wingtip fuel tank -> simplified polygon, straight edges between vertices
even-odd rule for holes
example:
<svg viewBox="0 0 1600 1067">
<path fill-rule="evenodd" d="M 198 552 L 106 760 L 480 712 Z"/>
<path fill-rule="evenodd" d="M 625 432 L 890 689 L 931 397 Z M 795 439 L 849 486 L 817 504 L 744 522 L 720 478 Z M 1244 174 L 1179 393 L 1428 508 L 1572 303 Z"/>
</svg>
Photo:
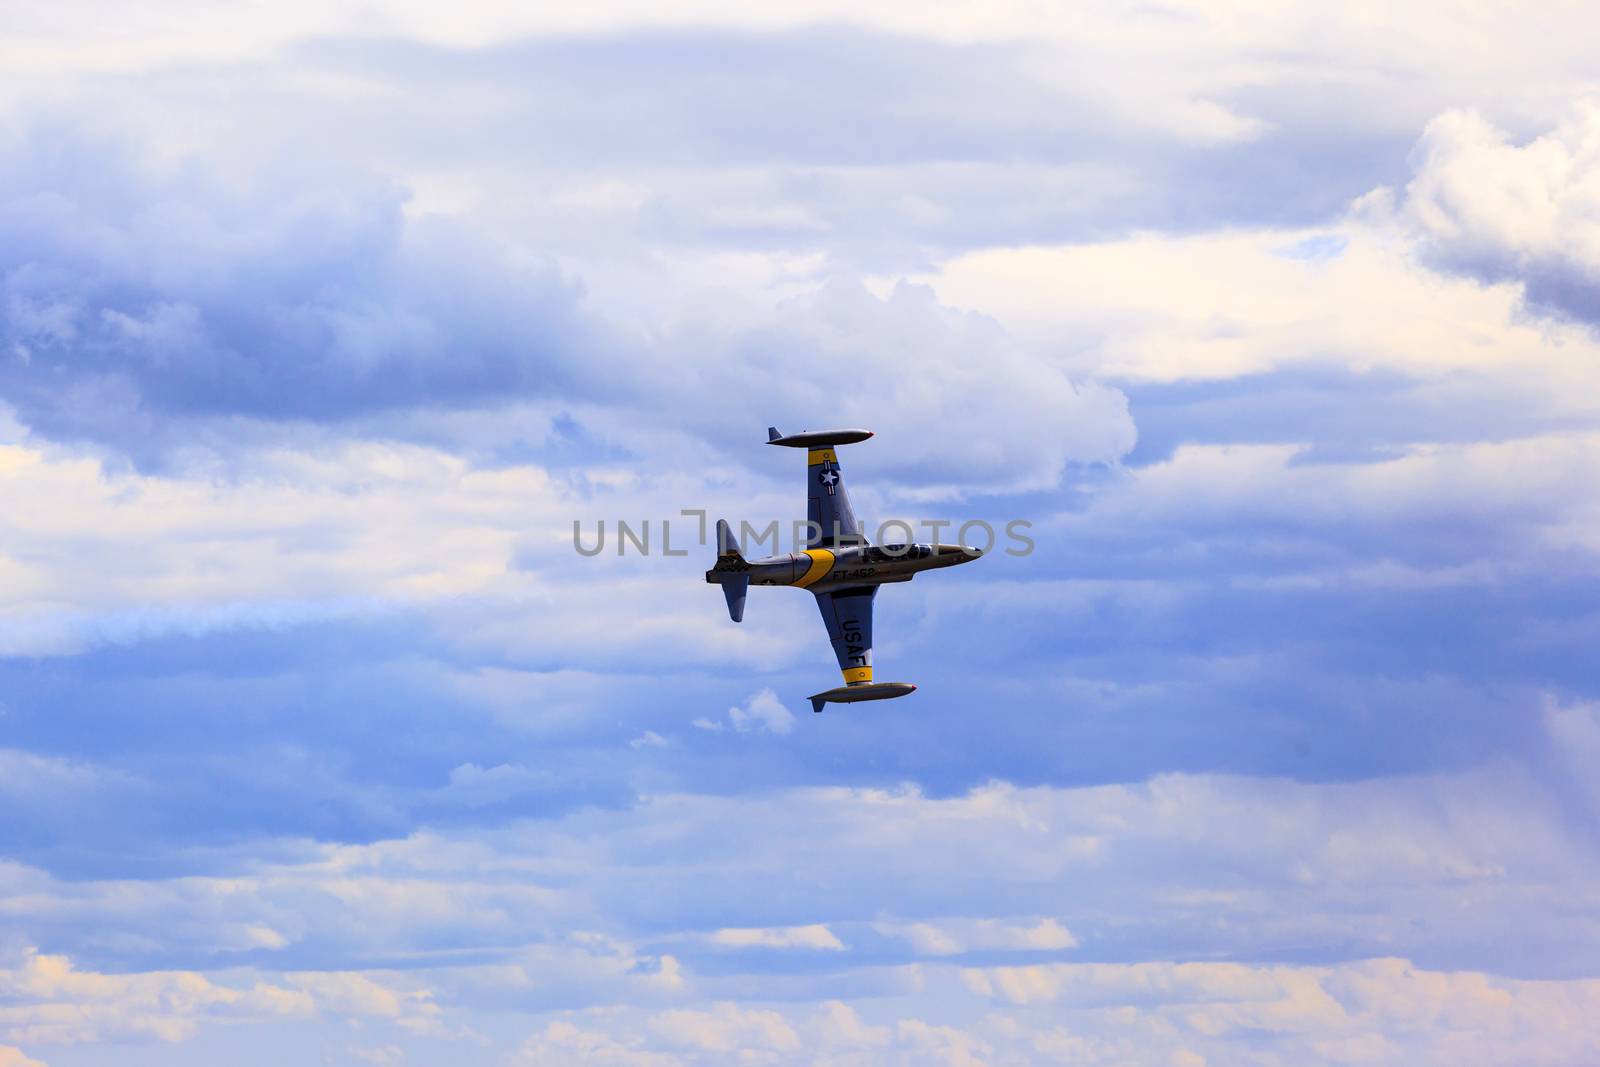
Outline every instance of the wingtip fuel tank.
<svg viewBox="0 0 1600 1067">
<path fill-rule="evenodd" d="M 903 682 L 886 682 L 882 683 L 857 683 L 839 687 L 808 697 L 815 712 L 820 713 L 825 703 L 849 703 L 896 698 L 908 695 L 917 689 L 916 685 Z"/>
<path fill-rule="evenodd" d="M 807 431 L 795 434 L 783 435 L 774 427 L 769 427 L 769 445 L 814 449 L 862 442 L 874 436 L 874 431 L 862 429 L 839 429 L 815 431 Z"/>
</svg>

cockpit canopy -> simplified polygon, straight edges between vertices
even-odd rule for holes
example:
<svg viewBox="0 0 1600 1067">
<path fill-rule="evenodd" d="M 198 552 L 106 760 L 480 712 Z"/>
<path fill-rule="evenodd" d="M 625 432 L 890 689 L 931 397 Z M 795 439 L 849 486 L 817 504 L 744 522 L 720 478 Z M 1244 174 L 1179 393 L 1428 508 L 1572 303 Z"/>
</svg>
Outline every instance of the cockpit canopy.
<svg viewBox="0 0 1600 1067">
<path fill-rule="evenodd" d="M 927 558 L 933 554 L 933 547 L 926 544 L 889 544 L 880 546 L 870 546 L 865 549 L 864 557 L 866 562 L 876 563 L 900 560 Z"/>
</svg>

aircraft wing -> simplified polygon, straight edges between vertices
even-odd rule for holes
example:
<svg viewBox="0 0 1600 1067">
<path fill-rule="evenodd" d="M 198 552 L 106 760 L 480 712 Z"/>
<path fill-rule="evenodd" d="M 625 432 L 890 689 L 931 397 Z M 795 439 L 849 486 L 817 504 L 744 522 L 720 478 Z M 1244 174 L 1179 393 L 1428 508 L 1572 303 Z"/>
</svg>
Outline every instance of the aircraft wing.
<svg viewBox="0 0 1600 1067">
<path fill-rule="evenodd" d="M 842 543 L 858 543 L 864 540 L 843 481 L 836 450 L 838 445 L 854 443 L 872 437 L 871 431 L 857 429 L 813 431 L 783 436 L 775 427 L 769 427 L 769 444 L 807 449 L 807 516 L 816 534 L 807 540 L 807 547 L 830 547 Z"/>
<path fill-rule="evenodd" d="M 858 522 L 846 491 L 835 450 L 831 447 L 811 450 L 808 455 L 808 519 L 821 533 L 815 544 L 819 546 L 831 546 L 860 539 L 861 534 Z"/>
<path fill-rule="evenodd" d="M 878 586 L 860 586 L 816 594 L 816 599 L 846 684 L 872 682 L 872 634 L 873 604 Z"/>
</svg>

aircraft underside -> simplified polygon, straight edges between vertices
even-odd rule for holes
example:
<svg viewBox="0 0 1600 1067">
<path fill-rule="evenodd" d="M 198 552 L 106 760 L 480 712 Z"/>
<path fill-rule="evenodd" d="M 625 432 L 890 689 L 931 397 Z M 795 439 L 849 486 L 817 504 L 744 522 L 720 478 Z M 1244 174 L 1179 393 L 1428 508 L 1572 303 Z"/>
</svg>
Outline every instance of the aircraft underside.
<svg viewBox="0 0 1600 1067">
<path fill-rule="evenodd" d="M 980 551 L 961 546 L 920 544 L 875 546 L 866 544 L 848 497 L 835 450 L 840 445 L 866 440 L 873 434 L 865 430 L 818 431 L 785 436 L 770 428 L 769 444 L 807 449 L 808 520 L 812 538 L 801 552 L 746 561 L 726 519 L 717 522 L 718 556 L 705 581 L 723 586 L 731 620 L 741 622 L 749 586 L 793 586 L 814 593 L 845 684 L 809 697 L 815 711 L 820 712 L 825 703 L 851 703 L 900 697 L 915 691 L 916 685 L 904 682 L 876 682 L 873 676 L 873 607 L 878 590 L 882 585 L 910 581 L 918 573 L 968 562 L 981 556 Z"/>
</svg>

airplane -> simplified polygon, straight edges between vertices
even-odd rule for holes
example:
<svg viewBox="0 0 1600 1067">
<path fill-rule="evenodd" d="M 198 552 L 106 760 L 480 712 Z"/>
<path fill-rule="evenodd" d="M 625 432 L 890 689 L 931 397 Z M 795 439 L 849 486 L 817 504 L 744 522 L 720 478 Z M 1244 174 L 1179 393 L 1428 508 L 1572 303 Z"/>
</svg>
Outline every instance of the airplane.
<svg viewBox="0 0 1600 1067">
<path fill-rule="evenodd" d="M 807 449 L 808 537 L 803 552 L 746 560 L 727 520 L 717 520 L 718 557 L 704 580 L 722 586 L 731 620 L 741 623 L 749 585 L 799 587 L 814 594 L 846 684 L 809 697 L 814 711 L 820 713 L 825 703 L 848 703 L 904 697 L 917 688 L 908 682 L 873 682 L 872 633 L 873 603 L 881 584 L 911 581 L 917 573 L 972 562 L 983 552 L 963 545 L 919 544 L 871 546 L 863 536 L 845 488 L 836 453 L 838 446 L 860 442 L 875 436 L 871 430 L 853 429 L 814 431 L 785 435 L 769 426 L 769 445 Z"/>
</svg>

